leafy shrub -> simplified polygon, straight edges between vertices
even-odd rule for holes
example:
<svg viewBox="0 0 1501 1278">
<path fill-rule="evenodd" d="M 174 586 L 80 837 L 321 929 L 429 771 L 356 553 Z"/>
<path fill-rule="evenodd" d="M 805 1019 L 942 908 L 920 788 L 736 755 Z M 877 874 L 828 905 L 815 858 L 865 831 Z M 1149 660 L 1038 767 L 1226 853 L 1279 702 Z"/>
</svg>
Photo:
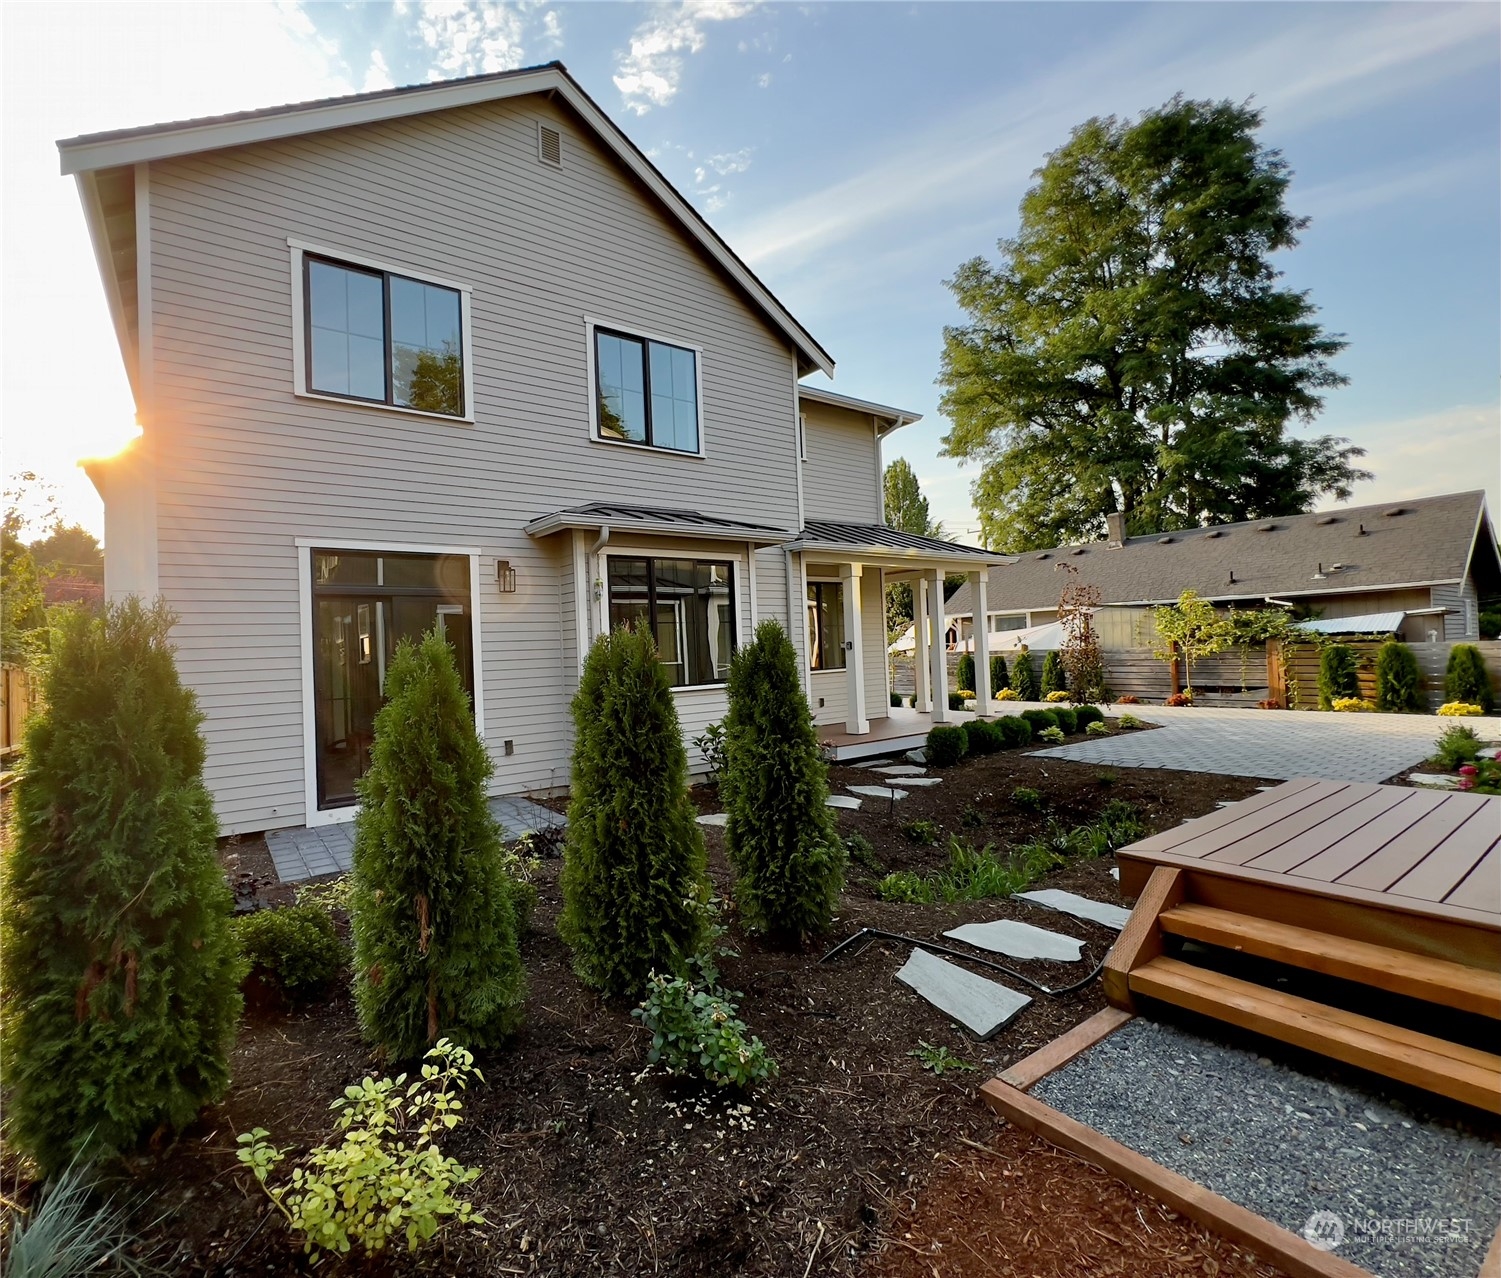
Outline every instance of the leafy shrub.
<svg viewBox="0 0 1501 1278">
<path fill-rule="evenodd" d="M 1483 708 L 1478 704 L 1455 701 L 1447 702 L 1438 709 L 1437 714 L 1444 717 L 1476 717 L 1484 714 Z"/>
<path fill-rule="evenodd" d="M 1474 762 L 1460 767 L 1458 789 L 1486 795 L 1501 795 L 1501 762 L 1490 758 L 1477 758 Z"/>
<path fill-rule="evenodd" d="M 1147 725 L 1142 720 L 1135 716 L 1128 713 L 1120 716 L 1117 720 L 1117 728 L 1124 730 L 1135 730 L 1144 728 Z"/>
<path fill-rule="evenodd" d="M 1029 744 L 1032 736 L 1032 725 L 1021 716 L 1005 716 L 995 721 L 997 729 L 1006 748 L 1018 748 Z"/>
<path fill-rule="evenodd" d="M 1003 690 L 1009 690 L 1009 677 L 1006 660 L 1002 654 L 996 653 L 990 656 L 990 680 L 992 693 L 997 694 Z"/>
<path fill-rule="evenodd" d="M 1163 705 L 1171 707 L 1187 707 L 1193 705 L 1193 694 L 1191 690 L 1186 690 L 1182 692 L 1171 694 L 1165 699 Z"/>
<path fill-rule="evenodd" d="M 1357 697 L 1347 698 L 1337 698 L 1333 703 L 1331 709 L 1337 712 L 1372 712 L 1376 710 L 1376 704 L 1369 700 Z"/>
<path fill-rule="evenodd" d="M 1425 709 L 1420 691 L 1421 675 L 1417 659 L 1408 646 L 1395 640 L 1388 640 L 1379 650 L 1376 662 L 1377 709 L 1387 712 L 1420 713 Z"/>
<path fill-rule="evenodd" d="M 902 833 L 909 842 L 921 846 L 931 846 L 937 843 L 941 832 L 937 824 L 930 820 L 920 819 L 909 822 L 902 827 Z"/>
<path fill-rule="evenodd" d="M 857 831 L 845 837 L 844 843 L 848 859 L 851 863 L 857 864 L 875 873 L 882 873 L 883 867 L 876 855 L 873 846 L 867 838 Z"/>
<path fill-rule="evenodd" d="M 1017 693 L 1019 698 L 1024 701 L 1036 701 L 1039 696 L 1039 688 L 1032 656 L 1029 651 L 1022 651 L 1015 659 L 1013 663 L 1010 685 Z"/>
<path fill-rule="evenodd" d="M 641 991 L 651 971 L 675 971 L 701 945 L 704 923 L 702 904 L 707 898 L 704 842 L 686 786 L 686 758 L 669 677 L 647 633 L 620 629 L 599 637 L 591 648 L 572 708 L 575 727 L 571 796 L 561 883 L 564 903 L 558 931 L 573 952 L 575 970 L 586 984 L 608 995 Z"/>
<path fill-rule="evenodd" d="M 1331 710 L 1335 700 L 1345 698 L 1359 698 L 1358 674 L 1359 661 L 1357 652 L 1348 645 L 1336 643 L 1328 646 L 1321 652 L 1318 680 L 1320 710 Z"/>
<path fill-rule="evenodd" d="M 1066 691 L 1056 690 L 1045 694 L 1044 701 L 1055 704 L 1067 702 L 1070 698 L 1070 694 Z"/>
<path fill-rule="evenodd" d="M 711 723 L 706 725 L 703 731 L 692 739 L 692 743 L 699 751 L 711 779 L 716 780 L 722 775 L 725 765 L 725 740 L 724 725 L 720 723 Z"/>
<path fill-rule="evenodd" d="M 1045 870 L 1035 872 L 1024 859 L 1014 855 L 1004 858 L 998 855 L 994 845 L 987 843 L 980 849 L 954 838 L 950 843 L 950 863 L 948 868 L 933 878 L 934 899 L 946 902 L 999 899 L 1009 896 L 1030 886 Z"/>
<path fill-rule="evenodd" d="M 973 756 L 995 753 L 1004 747 L 1004 739 L 992 720 L 976 719 L 961 725 L 966 735 L 967 754 Z"/>
<path fill-rule="evenodd" d="M 1479 705 L 1486 714 L 1494 708 L 1494 698 L 1482 655 L 1479 649 L 1472 644 L 1456 644 L 1450 651 L 1445 678 L 1445 692 L 1447 701 Z"/>
<path fill-rule="evenodd" d="M 240 1135 L 238 1157 L 252 1172 L 291 1227 L 304 1236 L 304 1252 L 347 1254 L 357 1245 L 369 1253 L 381 1251 L 392 1237 L 404 1235 L 410 1251 L 431 1238 L 448 1219 L 465 1225 L 485 1222 L 470 1203 L 456 1199 L 453 1192 L 476 1179 L 482 1172 L 443 1155 L 435 1138 L 460 1124 L 462 1105 L 452 1089 L 464 1090 L 471 1076 L 484 1080 L 467 1050 L 442 1038 L 425 1055 L 419 1079 L 406 1086 L 406 1075 L 377 1080 L 367 1077 L 333 1102 L 343 1140 L 336 1146 L 324 1144 L 311 1151 L 303 1165 L 293 1169 L 289 1183 L 272 1188 L 268 1179 L 287 1153 L 270 1146 L 265 1128 Z"/>
<path fill-rule="evenodd" d="M 769 618 L 757 627 L 754 640 L 733 656 L 728 679 L 727 762 L 720 789 L 727 818 L 725 829 L 726 849 L 737 874 L 735 897 L 743 921 L 751 930 L 801 940 L 827 929 L 843 883 L 845 855 L 828 797 L 827 769 L 799 674 L 799 659 L 782 625 Z"/>
<path fill-rule="evenodd" d="M 933 726 L 928 735 L 926 745 L 927 762 L 936 767 L 944 767 L 951 766 L 959 762 L 967 752 L 968 745 L 966 735 L 962 727 L 955 725 L 940 725 Z"/>
<path fill-rule="evenodd" d="M 1073 711 L 1078 727 L 1082 729 L 1091 724 L 1104 722 L 1104 714 L 1098 707 L 1091 705 L 1079 705 Z"/>
<path fill-rule="evenodd" d="M 1039 739 L 1053 745 L 1065 743 L 1065 735 L 1062 727 L 1049 727 L 1043 729 L 1038 735 Z"/>
<path fill-rule="evenodd" d="M 1482 639 L 1494 640 L 1501 636 L 1501 609 L 1490 608 L 1479 611 L 1478 624 L 1479 632 Z"/>
<path fill-rule="evenodd" d="M 1041 688 L 1044 695 L 1058 692 L 1067 693 L 1066 676 L 1061 655 L 1058 651 L 1052 650 L 1045 655 L 1042 671 Z"/>
<path fill-rule="evenodd" d="M 494 767 L 479 737 L 449 644 L 434 631 L 417 642 L 399 643 L 386 678 L 384 705 L 376 715 L 370 767 L 358 784 L 362 805 L 356 820 L 351 898 L 356 1002 L 363 1032 L 399 1060 L 419 1057 L 442 1037 L 466 1047 L 494 1047 L 516 1028 L 521 1016 L 525 980 L 518 949 L 515 888 L 507 876 L 502 834 L 488 807 L 485 787 Z"/>
<path fill-rule="evenodd" d="M 1012 688 L 1006 687 L 998 690 L 994 695 L 994 700 L 1001 701 L 1010 701 L 1019 699 L 1018 694 Z"/>
<path fill-rule="evenodd" d="M 975 677 L 976 673 L 974 657 L 968 653 L 962 653 L 959 658 L 956 669 L 956 686 L 960 689 L 971 689 L 975 687 L 977 681 Z"/>
<path fill-rule="evenodd" d="M 947 705 L 950 710 L 964 710 L 966 701 L 973 696 L 962 690 L 950 691 L 947 695 Z"/>
<path fill-rule="evenodd" d="M 1066 734 L 1074 734 L 1078 729 L 1078 722 L 1075 710 L 1059 705 L 1052 712 L 1057 719 L 1059 728 Z"/>
<path fill-rule="evenodd" d="M 85 1150 L 90 1157 L 130 1147 L 156 1129 L 181 1127 L 229 1085 L 229 1053 L 242 1007 L 240 988 L 244 968 L 230 930 L 231 895 L 216 859 L 217 822 L 202 778 L 205 750 L 195 698 L 180 682 L 169 643 L 172 613 L 131 599 L 92 617 L 72 610 L 54 631 L 38 709 L 29 720 L 23 765 L 15 789 L 14 840 L 3 860 L 4 927 L 0 931 L 0 976 L 5 1009 L 0 1035 L 0 1066 L 7 1085 L 6 1138 L 51 1173 Z"/>
<path fill-rule="evenodd" d="M 298 904 L 281 908 L 263 909 L 235 918 L 231 924 L 244 959 L 251 965 L 251 971 L 282 994 L 290 1003 L 316 999 L 331 986 L 347 966 L 348 954 L 329 914 L 314 904 Z"/>
<path fill-rule="evenodd" d="M 1050 710 L 1033 709 L 1021 712 L 1020 717 L 1028 723 L 1031 727 L 1034 738 L 1040 734 L 1044 729 L 1059 727 L 1059 722 L 1055 712 Z"/>
<path fill-rule="evenodd" d="M 652 974 L 644 1001 L 631 1012 L 653 1036 L 648 1062 L 662 1065 L 670 1075 L 697 1075 L 716 1085 L 747 1088 L 778 1073 L 778 1067 L 758 1037 L 747 1037 L 747 1027 L 738 1017 L 734 1000 L 740 995 L 719 989 L 716 984 L 700 985 L 684 978 Z"/>
<path fill-rule="evenodd" d="M 1131 694 L 1127 694 L 1118 698 L 1118 703 L 1125 705 L 1136 705 L 1141 704 L 1141 699 L 1137 696 Z"/>
<path fill-rule="evenodd" d="M 896 692 L 891 692 L 889 696 L 889 703 L 891 708 L 901 708 L 904 704 L 904 696 Z"/>
<path fill-rule="evenodd" d="M 922 876 L 910 871 L 899 871 L 886 875 L 876 886 L 877 895 L 883 900 L 907 904 L 930 904 L 935 900 L 932 889 Z"/>
<path fill-rule="evenodd" d="M 1096 736 L 1101 736 L 1110 735 L 1110 728 L 1102 721 L 1097 721 L 1099 720 L 1088 723 L 1085 729 L 1087 735 Z"/>
<path fill-rule="evenodd" d="M 1434 761 L 1447 768 L 1454 769 L 1461 765 L 1473 762 L 1478 756 L 1481 745 L 1480 739 L 1470 727 L 1459 725 L 1451 725 L 1441 734 L 1435 744 Z"/>
<path fill-rule="evenodd" d="M 1029 787 L 1017 787 L 1011 792 L 1010 801 L 1014 806 L 1025 809 L 1034 810 L 1041 806 L 1041 795 L 1036 789 Z"/>
</svg>

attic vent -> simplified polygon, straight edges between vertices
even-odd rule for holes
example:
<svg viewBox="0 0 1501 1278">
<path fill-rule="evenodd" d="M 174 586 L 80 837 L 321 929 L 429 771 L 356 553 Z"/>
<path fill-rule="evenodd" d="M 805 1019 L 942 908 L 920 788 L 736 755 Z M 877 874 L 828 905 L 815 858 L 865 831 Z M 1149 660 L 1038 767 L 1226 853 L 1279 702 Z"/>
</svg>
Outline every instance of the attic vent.
<svg viewBox="0 0 1501 1278">
<path fill-rule="evenodd" d="M 1268 522 L 1257 526 L 1256 530 L 1260 532 L 1268 532 L 1277 530 L 1277 525 L 1273 522 Z"/>
<path fill-rule="evenodd" d="M 1211 529 L 1205 532 L 1204 536 L 1211 539 L 1220 537 L 1222 534 L 1219 529 Z"/>
<path fill-rule="evenodd" d="M 538 155 L 541 162 L 556 167 L 561 167 L 561 135 L 558 130 L 540 122 L 538 122 Z"/>
<path fill-rule="evenodd" d="M 1321 526 L 1327 526 L 1339 522 L 1336 516 L 1326 515 L 1315 520 L 1315 524 Z"/>
<path fill-rule="evenodd" d="M 1076 556 L 1087 553 L 1087 547 L 1079 546 L 1070 551 L 1070 554 Z"/>
<path fill-rule="evenodd" d="M 1158 538 L 1158 544 L 1164 545 L 1171 544 L 1175 541 L 1174 537 L 1169 535 Z"/>
<path fill-rule="evenodd" d="M 1036 555 L 1036 559 L 1041 560 L 1045 560 L 1051 557 L 1050 552 L 1042 552 Z"/>
<path fill-rule="evenodd" d="M 1396 506 L 1383 511 L 1384 517 L 1396 517 L 1407 513 L 1407 508 L 1400 506 Z"/>
</svg>

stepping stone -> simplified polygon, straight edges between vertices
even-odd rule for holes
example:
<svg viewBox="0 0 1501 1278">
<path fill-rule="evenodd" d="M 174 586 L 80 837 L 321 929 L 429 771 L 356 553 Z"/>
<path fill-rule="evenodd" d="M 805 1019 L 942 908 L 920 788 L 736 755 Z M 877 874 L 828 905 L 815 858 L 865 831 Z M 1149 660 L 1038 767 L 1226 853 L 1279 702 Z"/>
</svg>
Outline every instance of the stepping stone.
<svg viewBox="0 0 1501 1278">
<path fill-rule="evenodd" d="M 1494 759 L 1501 758 L 1501 747 L 1482 748 L 1478 753 L 1479 757 Z"/>
<path fill-rule="evenodd" d="M 925 768 L 912 764 L 889 764 L 877 767 L 876 770 L 885 775 L 910 777 L 924 775 Z"/>
<path fill-rule="evenodd" d="M 1414 785 L 1425 788 L 1448 790 L 1455 789 L 1458 784 L 1458 777 L 1449 775 L 1423 774 L 1411 774 L 1408 778 Z"/>
<path fill-rule="evenodd" d="M 1033 1000 L 995 982 L 977 975 L 920 949 L 915 949 L 896 977 L 937 1008 L 961 1023 L 982 1040 L 990 1038 Z"/>
<path fill-rule="evenodd" d="M 825 806 L 832 808 L 847 810 L 858 810 L 862 805 L 861 799 L 845 795 L 829 795 L 825 801 Z"/>
<path fill-rule="evenodd" d="M 904 756 L 909 762 L 918 765 L 926 765 L 927 761 L 927 757 L 924 749 L 919 748 L 907 751 Z"/>
<path fill-rule="evenodd" d="M 1015 894 L 1018 899 L 1025 899 L 1039 905 L 1104 925 L 1118 931 L 1124 927 L 1130 916 L 1130 911 L 1121 907 L 1100 902 L 1076 894 L 1054 889 L 1045 889 Z"/>
<path fill-rule="evenodd" d="M 1120 872 L 1119 868 L 1112 868 L 1109 872 L 1111 877 L 1118 882 L 1120 878 Z"/>
<path fill-rule="evenodd" d="M 719 813 L 713 814 L 702 815 L 697 818 L 697 822 L 701 825 L 715 827 L 725 827 L 727 823 L 727 813 Z"/>
<path fill-rule="evenodd" d="M 912 776 L 900 778 L 900 784 L 909 787 L 925 788 L 941 784 L 943 779 L 938 777 L 929 777 Z"/>
<path fill-rule="evenodd" d="M 857 762 L 853 766 L 859 769 L 876 769 L 881 767 L 879 760 L 866 760 L 868 761 Z"/>
<path fill-rule="evenodd" d="M 1001 920 L 995 922 L 968 924 L 948 931 L 944 935 L 983 949 L 1021 959 L 1046 959 L 1064 961 L 1079 961 L 1084 942 L 1021 922 Z"/>
<path fill-rule="evenodd" d="M 908 797 L 908 791 L 890 787 L 855 785 L 846 787 L 854 794 L 872 798 L 885 799 L 891 801 L 900 800 Z"/>
</svg>

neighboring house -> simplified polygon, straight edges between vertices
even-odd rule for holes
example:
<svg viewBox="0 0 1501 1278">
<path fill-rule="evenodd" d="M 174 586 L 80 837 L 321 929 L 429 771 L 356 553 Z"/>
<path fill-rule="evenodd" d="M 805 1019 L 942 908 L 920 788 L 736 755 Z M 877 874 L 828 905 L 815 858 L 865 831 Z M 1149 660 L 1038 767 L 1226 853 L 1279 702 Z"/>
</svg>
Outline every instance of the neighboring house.
<svg viewBox="0 0 1501 1278">
<path fill-rule="evenodd" d="M 63 171 L 76 176 L 143 432 L 130 448 L 87 468 L 105 501 L 108 595 L 162 596 L 177 614 L 177 664 L 206 714 L 207 776 L 224 833 L 348 820 L 368 753 L 384 668 L 398 640 L 437 626 L 452 642 L 495 768 L 492 793 L 545 792 L 567 784 L 571 741 L 569 706 L 590 640 L 613 624 L 650 625 L 671 673 L 686 737 L 723 716 L 729 656 L 763 617 L 789 625 L 819 720 L 859 738 L 888 713 L 882 584 L 898 576 L 940 585 L 945 572 L 983 573 L 1003 557 L 882 527 L 880 439 L 914 415 L 798 384 L 834 361 L 557 63 L 544 67 L 60 142 Z"/>
<path fill-rule="evenodd" d="M 1076 567 L 1078 582 L 1099 587 L 1103 607 L 1095 622 L 1107 647 L 1129 647 L 1151 642 L 1150 608 L 1174 602 L 1188 588 L 1220 605 L 1247 608 L 1289 606 L 1298 616 L 1320 618 L 1319 629 L 1335 633 L 1390 632 L 1410 642 L 1475 640 L 1479 637 L 1479 603 L 1501 595 L 1501 559 L 1483 492 L 1474 491 L 1143 536 L 1121 537 L 1121 518 L 1111 515 L 1112 535 L 1104 541 L 1024 553 L 990 574 L 988 618 L 992 636 L 1056 621 L 1059 592 L 1068 576 L 1059 565 Z M 957 647 L 972 647 L 974 606 L 968 584 L 951 596 L 946 606 Z"/>
</svg>

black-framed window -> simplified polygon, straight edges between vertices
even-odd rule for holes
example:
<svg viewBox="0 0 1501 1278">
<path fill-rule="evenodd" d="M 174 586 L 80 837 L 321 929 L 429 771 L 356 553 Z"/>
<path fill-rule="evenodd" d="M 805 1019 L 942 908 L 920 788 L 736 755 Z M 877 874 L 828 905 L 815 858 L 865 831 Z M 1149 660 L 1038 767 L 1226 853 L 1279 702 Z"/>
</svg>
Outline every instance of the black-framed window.
<svg viewBox="0 0 1501 1278">
<path fill-rule="evenodd" d="M 308 391 L 453 416 L 465 416 L 461 293 L 457 290 L 401 275 L 304 254 L 304 279 L 307 385 Z"/>
<path fill-rule="evenodd" d="M 650 628 L 660 657 L 676 687 L 725 683 L 736 644 L 736 603 L 733 562 L 728 561 L 626 556 L 608 556 L 608 594 L 610 627 Z"/>
<path fill-rule="evenodd" d="M 598 437 L 604 439 L 642 444 L 672 451 L 696 453 L 700 450 L 697 353 L 693 350 L 605 329 L 594 330 Z"/>
<path fill-rule="evenodd" d="M 846 668 L 847 660 L 845 644 L 844 597 L 843 582 L 808 582 L 807 602 L 809 627 L 810 669 L 814 671 L 841 670 Z"/>
</svg>

